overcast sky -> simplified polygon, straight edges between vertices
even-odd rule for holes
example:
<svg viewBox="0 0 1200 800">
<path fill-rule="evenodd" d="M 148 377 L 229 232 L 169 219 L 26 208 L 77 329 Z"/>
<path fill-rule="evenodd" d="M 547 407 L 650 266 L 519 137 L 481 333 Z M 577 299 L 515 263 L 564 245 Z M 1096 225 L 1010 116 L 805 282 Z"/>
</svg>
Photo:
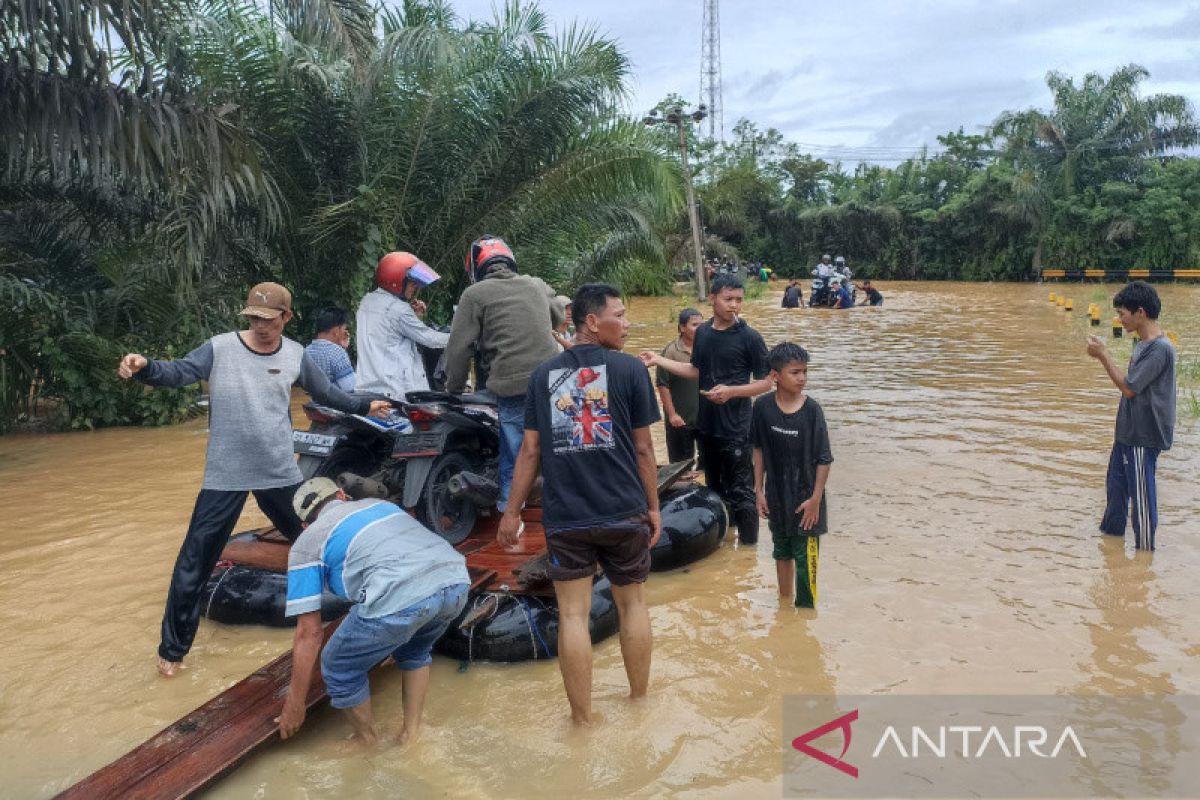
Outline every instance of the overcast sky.
<svg viewBox="0 0 1200 800">
<path fill-rule="evenodd" d="M 1003 110 L 1051 106 L 1043 76 L 1052 69 L 1080 78 L 1089 71 L 1108 73 L 1121 64 L 1140 63 L 1152 72 L 1143 93 L 1181 93 L 1200 108 L 1200 2 L 1167 2 L 1163 0 L 908 0 L 776 0 L 723 0 L 721 11 L 724 120 L 726 133 L 744 115 L 764 127 L 775 127 L 816 154 L 852 162 L 865 159 L 892 162 L 927 144 L 936 146 L 936 135 L 962 127 L 969 133 L 979 132 Z M 642 113 L 672 91 L 692 99 L 699 95 L 702 0 L 541 0 L 557 26 L 576 20 L 589 22 L 620 43 L 633 66 L 631 110 Z M 455 0 L 455 8 L 463 17 L 490 18 L 493 0 Z"/>
</svg>

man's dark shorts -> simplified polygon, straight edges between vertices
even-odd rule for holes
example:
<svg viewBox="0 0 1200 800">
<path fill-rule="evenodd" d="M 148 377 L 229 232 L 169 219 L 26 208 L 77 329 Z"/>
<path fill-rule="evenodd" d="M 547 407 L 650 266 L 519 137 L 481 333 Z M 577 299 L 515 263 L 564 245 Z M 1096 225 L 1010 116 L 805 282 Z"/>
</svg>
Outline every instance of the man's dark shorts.
<svg viewBox="0 0 1200 800">
<path fill-rule="evenodd" d="M 650 545 L 651 528 L 648 515 L 642 514 L 625 519 L 586 528 L 557 530 L 546 535 L 550 563 L 548 574 L 553 581 L 569 581 L 592 576 L 598 562 L 613 585 L 620 586 L 645 582 L 650 570 Z"/>
</svg>

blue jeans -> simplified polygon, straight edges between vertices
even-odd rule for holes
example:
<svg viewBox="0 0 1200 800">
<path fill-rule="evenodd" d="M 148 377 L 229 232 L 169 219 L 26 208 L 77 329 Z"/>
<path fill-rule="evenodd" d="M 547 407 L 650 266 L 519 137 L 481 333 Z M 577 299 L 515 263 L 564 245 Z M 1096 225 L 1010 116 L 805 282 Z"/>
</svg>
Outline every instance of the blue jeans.
<svg viewBox="0 0 1200 800">
<path fill-rule="evenodd" d="M 367 673 L 390 654 L 401 671 L 414 671 L 431 664 L 431 648 L 465 606 L 469 584 L 456 584 L 438 591 L 403 610 L 377 618 L 367 618 L 360 615 L 361 605 L 355 605 L 326 645 L 321 656 L 321 668 L 332 706 L 336 708 L 352 708 L 366 701 L 370 694 Z"/>
<path fill-rule="evenodd" d="M 498 397 L 498 412 L 500 423 L 499 492 L 498 510 L 505 511 L 511 488 L 515 463 L 524 435 L 524 417 L 525 395 Z"/>
</svg>

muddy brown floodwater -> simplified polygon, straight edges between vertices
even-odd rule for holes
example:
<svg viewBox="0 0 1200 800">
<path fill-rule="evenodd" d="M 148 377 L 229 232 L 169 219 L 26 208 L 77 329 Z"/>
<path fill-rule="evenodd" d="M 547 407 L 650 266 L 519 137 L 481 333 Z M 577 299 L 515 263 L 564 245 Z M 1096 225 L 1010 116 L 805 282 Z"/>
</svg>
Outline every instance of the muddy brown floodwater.
<svg viewBox="0 0 1200 800">
<path fill-rule="evenodd" d="M 1083 347 L 1087 303 L 1106 300 L 1113 287 L 885 283 L 886 306 L 845 312 L 780 310 L 780 285 L 748 304 L 745 316 L 772 343 L 787 336 L 811 350 L 810 391 L 827 412 L 835 459 L 829 486 L 830 533 L 823 543 L 818 611 L 779 607 L 768 535 L 755 550 L 728 546 L 685 571 L 652 575 L 648 588 L 655 639 L 652 693 L 645 705 L 630 706 L 616 638 L 596 646 L 595 692 L 602 724 L 587 736 L 571 731 L 555 662 L 470 666 L 436 658 L 424 739 L 412 750 L 346 758 L 334 752 L 349 727 L 327 709 L 313 714 L 299 737 L 254 757 L 210 792 L 214 797 L 771 797 L 781 793 L 781 746 L 798 733 L 783 731 L 780 699 L 790 693 L 1200 693 L 1200 468 L 1198 423 L 1182 409 L 1173 450 L 1161 457 L 1159 551 L 1133 553 L 1096 533 L 1117 394 Z M 8 797 L 47 797 L 112 760 L 289 647 L 290 631 L 203 623 L 184 672 L 172 682 L 156 678 L 153 654 L 168 577 L 201 477 L 206 425 L 203 418 L 178 427 L 0 438 L 0 653 L 0 770 Z M 1162 286 L 1165 327 L 1178 333 L 1183 361 L 1200 358 L 1200 286 Z M 679 298 L 633 299 L 630 352 L 670 340 Z M 399 676 L 387 670 L 372 678 L 377 716 L 399 718 Z M 1047 291 L 1066 288 L 1076 304 L 1072 315 L 1048 304 Z M 264 521 L 250 502 L 241 528 Z M 1123 364 L 1130 345 L 1109 339 Z"/>
</svg>

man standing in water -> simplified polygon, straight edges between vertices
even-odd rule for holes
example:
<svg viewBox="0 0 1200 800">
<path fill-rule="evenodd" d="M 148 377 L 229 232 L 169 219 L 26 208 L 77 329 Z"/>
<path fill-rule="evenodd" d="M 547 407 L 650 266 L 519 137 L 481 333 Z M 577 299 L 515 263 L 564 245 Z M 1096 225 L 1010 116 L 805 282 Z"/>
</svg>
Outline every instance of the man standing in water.
<svg viewBox="0 0 1200 800">
<path fill-rule="evenodd" d="M 738 277 L 722 275 L 713 280 L 711 292 L 713 318 L 697 328 L 690 364 L 671 361 L 652 351 L 644 351 L 639 357 L 648 366 L 656 366 L 680 377 L 699 379 L 700 397 L 697 421 L 701 457 L 708 487 L 722 497 L 738 530 L 738 540 L 745 545 L 755 545 L 758 539 L 759 520 L 753 483 L 752 452 L 749 441 L 750 431 L 751 399 L 771 389 L 771 382 L 768 376 L 767 349 L 761 335 L 738 317 L 744 298 L 744 286 Z"/>
<path fill-rule="evenodd" d="M 466 604 L 470 581 L 464 557 L 439 536 L 426 529 L 396 505 L 379 499 L 350 500 L 329 478 L 319 477 L 303 483 L 293 496 L 294 511 L 306 527 L 289 552 L 286 616 L 298 617 L 294 639 L 292 677 L 279 719 L 281 739 L 294 735 L 305 720 L 307 695 L 318 659 L 332 706 L 346 711 L 360 744 L 377 745 L 379 738 L 371 711 L 368 671 L 390 655 L 402 674 L 403 726 L 397 740 L 401 745 L 418 738 L 430 673 L 431 649 Z M 322 651 L 321 598 L 325 589 L 354 605 Z"/>
<path fill-rule="evenodd" d="M 573 719 L 577 725 L 591 726 L 592 645 L 588 626 L 594 579 L 598 562 L 611 582 L 620 622 L 620 644 L 632 698 L 644 697 L 648 688 L 652 639 L 643 586 L 650 570 L 650 549 L 661 534 L 655 457 L 649 425 L 660 419 L 648 373 L 636 359 L 620 352 L 630 327 L 619 289 L 603 283 L 583 285 L 574 297 L 572 311 L 576 334 L 574 347 L 541 364 L 531 375 L 525 407 L 525 431 L 515 470 L 509 503 L 498 528 L 498 542 L 509 547 L 518 541 L 521 509 L 541 466 L 544 484 L 542 514 L 550 563 L 549 570 L 559 607 L 558 659 Z"/>
<path fill-rule="evenodd" d="M 1114 297 L 1113 304 L 1124 330 L 1136 334 L 1139 341 L 1135 344 L 1127 373 L 1123 374 L 1106 349 L 1103 338 L 1088 336 L 1087 353 L 1100 362 L 1121 395 L 1116 420 L 1114 445 L 1111 452 L 1106 481 L 1107 506 L 1099 528 L 1103 533 L 1123 537 L 1132 504 L 1132 517 L 1137 549 L 1154 550 L 1157 512 L 1155 471 L 1158 455 L 1172 446 L 1176 402 L 1175 349 L 1158 322 L 1162 303 L 1153 287 L 1142 281 L 1132 281 Z"/>
<path fill-rule="evenodd" d="M 204 479 L 186 535 L 175 564 L 162 623 L 158 668 L 165 677 L 173 676 L 191 646 L 199 624 L 201 592 L 243 508 L 248 493 L 253 492 L 259 507 L 286 538 L 296 540 L 302 528 L 290 505 L 292 496 L 303 479 L 293 456 L 290 405 L 292 385 L 299 385 L 318 402 L 349 413 L 385 415 L 388 403 L 351 397 L 330 384 L 322 370 L 304 354 L 303 346 L 282 336 L 284 327 L 292 317 L 290 291 L 276 283 L 262 283 L 252 287 L 241 315 L 249 320 L 249 330 L 219 334 L 178 361 L 154 361 L 133 352 L 122 357 L 117 374 L 124 379 L 135 377 L 147 385 L 180 388 L 207 379 L 210 393 L 209 432 Z"/>
</svg>

